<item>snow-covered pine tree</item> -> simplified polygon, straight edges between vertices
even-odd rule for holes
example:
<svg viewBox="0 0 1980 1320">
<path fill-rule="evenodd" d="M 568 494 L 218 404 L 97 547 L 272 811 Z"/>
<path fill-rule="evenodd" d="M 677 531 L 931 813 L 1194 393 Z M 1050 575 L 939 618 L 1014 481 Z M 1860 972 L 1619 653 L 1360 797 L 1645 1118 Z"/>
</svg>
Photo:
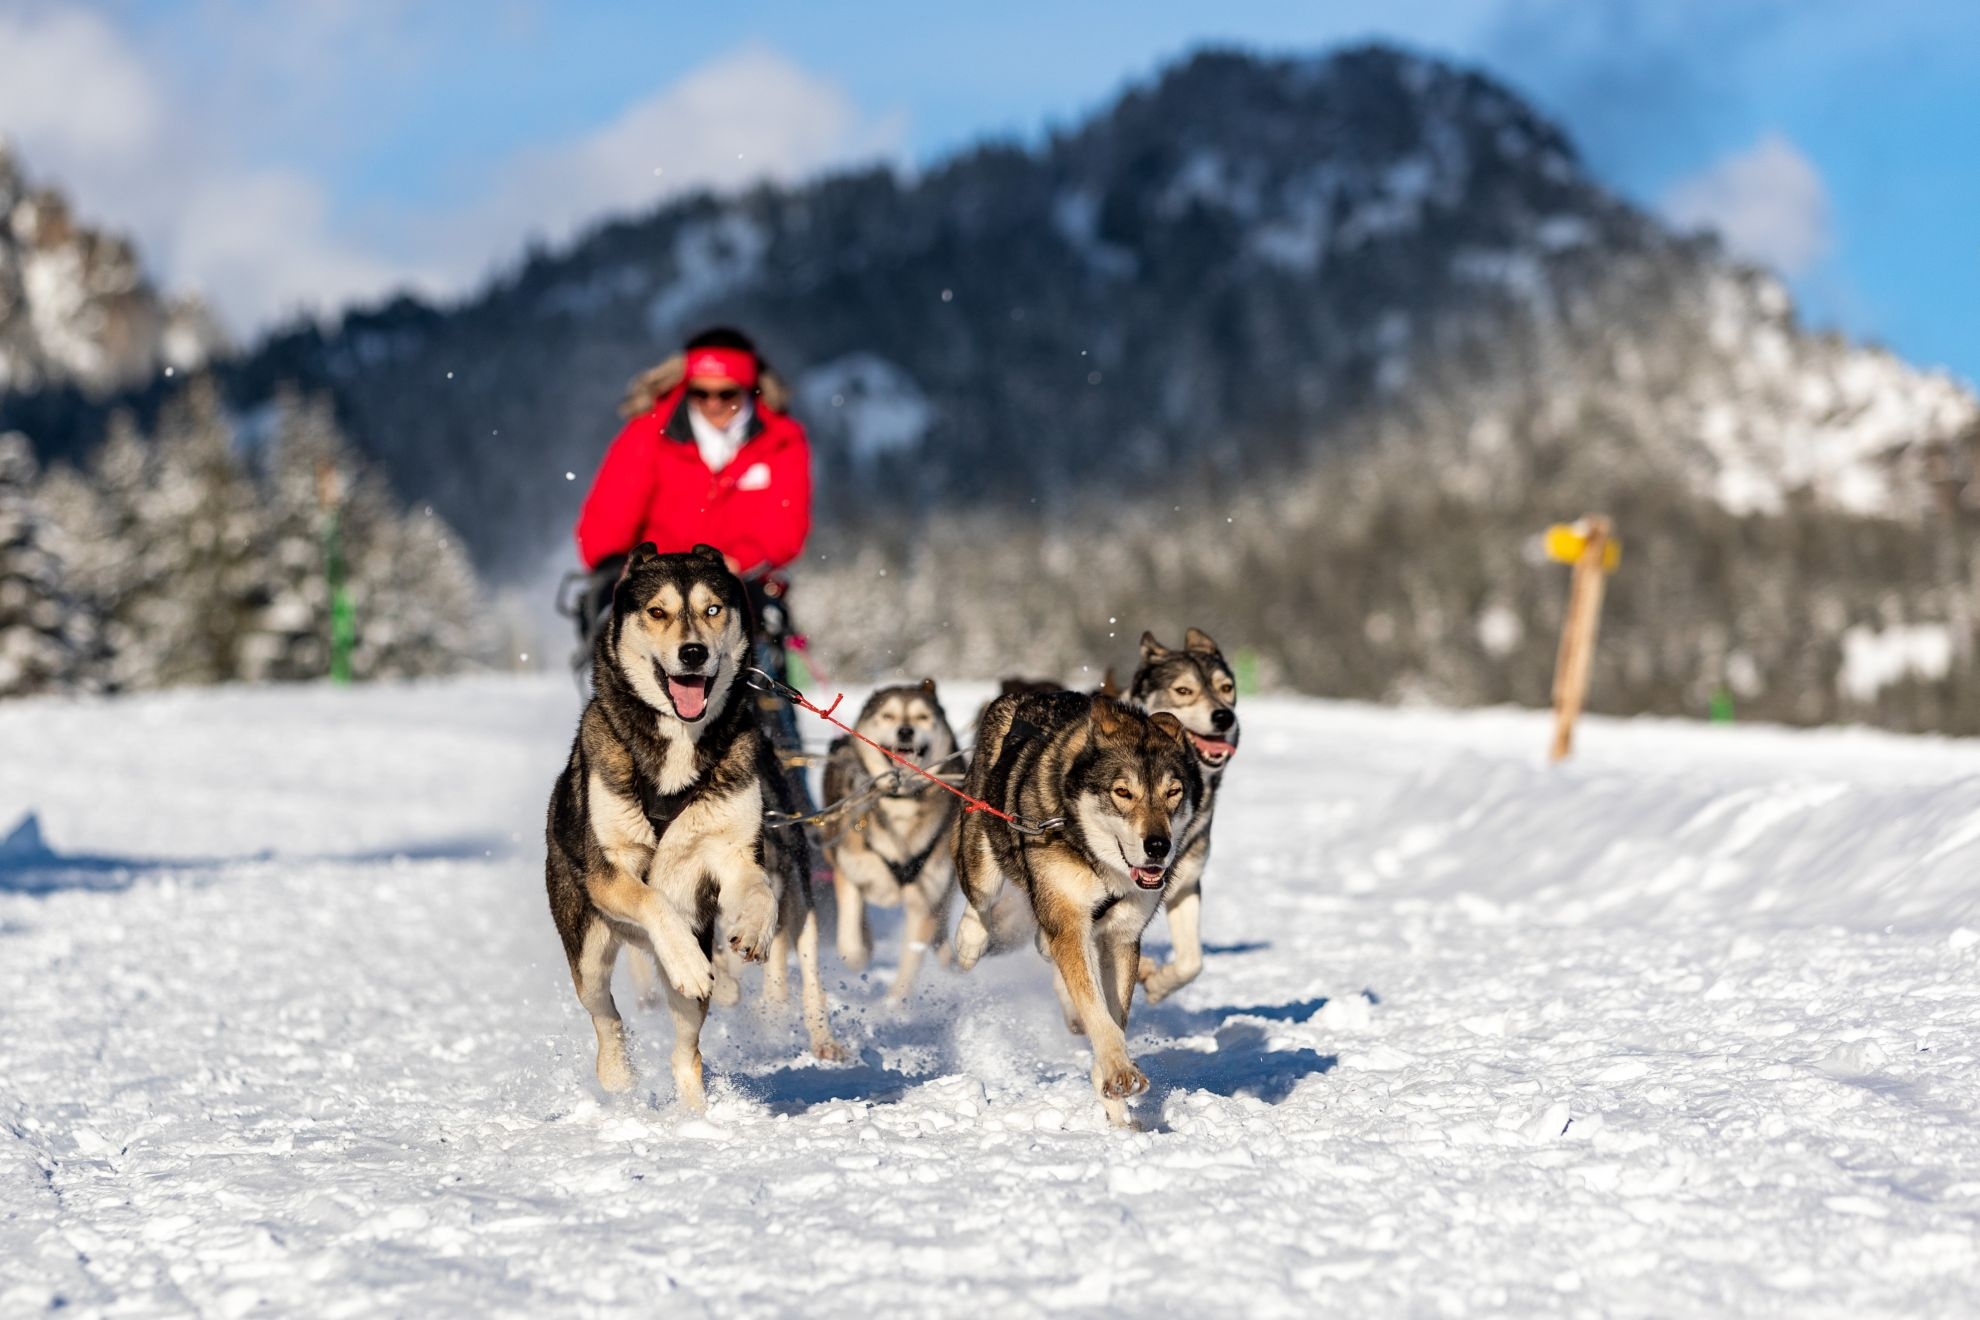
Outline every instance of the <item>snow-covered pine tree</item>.
<svg viewBox="0 0 1980 1320">
<path fill-rule="evenodd" d="M 90 615 L 66 594 L 62 563 L 50 545 L 46 519 L 37 499 L 37 469 L 28 440 L 18 432 L 0 433 L 0 697 L 63 689 L 81 682 L 94 637 Z"/>
<path fill-rule="evenodd" d="M 353 659 L 354 674 L 359 678 L 421 677 L 452 672 L 487 661 L 491 648 L 491 602 L 457 536 L 427 505 L 411 510 L 362 543 L 349 543 L 353 593 L 357 611 L 357 644 Z"/>
<path fill-rule="evenodd" d="M 269 596 L 243 655 L 245 678 L 254 681 L 299 681 L 323 678 L 331 672 L 332 601 L 326 569 L 326 535 L 333 507 L 348 577 L 351 549 L 388 534 L 397 517 L 389 492 L 368 470 L 340 432 L 328 397 L 305 399 L 289 389 L 278 397 L 275 433 L 263 474 L 269 520 L 264 572 Z"/>
<path fill-rule="evenodd" d="M 143 519 L 156 477 L 154 452 L 127 411 L 112 415 L 106 437 L 83 472 L 58 464 L 41 481 L 41 501 L 49 519 L 50 543 L 65 565 L 67 583 L 74 597 L 96 622 L 98 634 L 86 667 L 92 684 L 112 689 L 146 686 L 152 664 L 143 645 L 139 617 L 156 585 L 159 558 L 149 552 L 151 529 Z"/>
<path fill-rule="evenodd" d="M 386 483 L 343 438 L 328 396 L 305 399 L 290 391 L 279 399 L 275 437 L 265 474 L 270 516 L 267 569 L 270 594 L 245 657 L 249 679 L 299 680 L 323 677 L 330 672 L 331 600 L 326 569 L 327 500 L 334 503 L 345 585 L 356 618 L 351 676 L 360 679 L 415 677 L 451 672 L 485 657 L 485 596 L 454 534 L 426 506 L 402 515 Z"/>
<path fill-rule="evenodd" d="M 150 584 L 129 610 L 130 641 L 139 651 L 126 665 L 136 687 L 224 682 L 243 676 L 242 651 L 255 632 L 269 599 L 263 557 L 268 515 L 235 450 L 234 437 L 215 385 L 202 376 L 167 403 L 161 414 L 155 448 L 156 482 L 137 502 L 137 575 Z"/>
</svg>

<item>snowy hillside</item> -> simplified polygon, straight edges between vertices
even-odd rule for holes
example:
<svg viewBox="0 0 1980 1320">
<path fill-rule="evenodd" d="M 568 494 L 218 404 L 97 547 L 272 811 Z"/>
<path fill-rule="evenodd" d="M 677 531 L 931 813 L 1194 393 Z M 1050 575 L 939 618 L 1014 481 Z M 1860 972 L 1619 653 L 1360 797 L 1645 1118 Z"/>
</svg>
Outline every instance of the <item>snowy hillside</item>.
<svg viewBox="0 0 1980 1320">
<path fill-rule="evenodd" d="M 1980 734 L 1980 406 L 1968 384 L 1802 323 L 1780 279 L 1732 260 L 1711 235 L 1682 233 L 1613 192 L 1576 154 L 1573 135 L 1490 74 L 1378 45 L 1295 58 L 1201 50 L 1031 146 L 990 142 L 908 175 L 878 169 L 733 193 L 684 195 L 519 260 L 461 303 L 406 298 L 291 327 L 214 367 L 216 386 L 249 439 L 289 385 L 330 397 L 342 429 L 412 505 L 449 524 L 490 582 L 547 584 L 573 560 L 570 529 L 628 378 L 710 320 L 746 324 L 790 385 L 813 442 L 818 514 L 793 606 L 826 672 L 864 681 L 895 666 L 989 678 L 1010 662 L 1046 672 L 1127 658 L 1114 618 L 1162 618 L 1186 600 L 1193 623 L 1251 648 L 1271 683 L 1323 695 L 1456 706 L 1545 703 L 1564 594 L 1557 570 L 1528 554 L 1541 528 L 1597 510 L 1611 515 L 1630 550 L 1610 595 L 1592 700 L 1611 714 L 1699 715 L 1732 701 L 1742 717 Z M 173 377 L 111 399 L 0 387 L 0 430 L 20 428 L 50 471 L 97 448 L 117 405 L 162 418 L 184 381 Z"/>
<path fill-rule="evenodd" d="M 1734 511 L 1778 512 L 1801 497 L 1847 512 L 1916 516 L 1929 506 L 1921 475 L 1928 452 L 1959 442 L 1980 411 L 1965 384 L 1803 327 L 1778 280 L 1730 261 L 1711 237 L 1681 234 L 1614 193 L 1579 160 L 1572 135 L 1489 74 L 1380 45 L 1287 59 L 1208 49 L 1179 61 L 1032 148 L 986 143 L 907 176 L 876 169 L 789 186 L 680 197 L 639 216 L 608 218 L 563 250 L 535 249 L 458 306 L 402 298 L 276 334 L 224 368 L 231 401 L 250 412 L 288 382 L 332 391 L 357 443 L 467 536 L 480 564 L 504 575 L 537 571 L 545 547 L 563 548 L 575 496 L 558 478 L 596 466 L 624 383 L 701 324 L 732 319 L 750 327 L 794 386 L 815 440 L 826 521 L 842 525 L 884 509 L 1058 509 L 1097 480 L 1154 508 L 1179 491 L 1223 496 L 1365 445 L 1375 422 L 1410 431 L 1447 461 L 1492 471 L 1517 454 L 1528 482 L 1552 483 L 1557 445 L 1588 451 L 1621 483 L 1660 474 Z M 0 422 L 30 431 L 45 457 L 82 452 L 101 430 L 101 409 L 0 393 Z"/>
<path fill-rule="evenodd" d="M 81 224 L 64 195 L 52 188 L 30 186 L 5 138 L 0 134 L 0 395 L 70 385 L 93 395 L 144 384 L 168 367 L 181 373 L 202 364 L 226 347 L 217 325 L 197 299 L 165 300 L 148 282 L 129 240 Z"/>
<path fill-rule="evenodd" d="M 560 682 L 483 680 L 349 691 L 224 689 L 106 702 L 21 701 L 0 707 L 0 832 L 33 815 L 0 855 L 0 1310 L 248 1313 L 866 1315 L 969 1307 L 1018 1313 L 1518 1313 L 1957 1314 L 1980 1308 L 1980 1060 L 1971 1025 L 1980 1011 L 1980 744 L 1594 720 L 1574 764 L 1544 768 L 1542 718 L 1252 700 L 1207 886 L 1208 969 L 1174 1001 L 1136 1010 L 1131 1045 L 1153 1082 L 1140 1134 L 1107 1131 L 1036 958 L 1014 954 L 965 977 L 939 973 L 903 1016 L 828 959 L 838 1030 L 857 1062 L 812 1063 L 795 1020 L 718 1009 L 706 1036 L 714 1099 L 705 1119 L 672 1108 L 663 1017 L 634 1018 L 646 1087 L 610 1102 L 590 1082 L 590 1043 L 543 905 L 538 822 L 577 709 Z"/>
</svg>

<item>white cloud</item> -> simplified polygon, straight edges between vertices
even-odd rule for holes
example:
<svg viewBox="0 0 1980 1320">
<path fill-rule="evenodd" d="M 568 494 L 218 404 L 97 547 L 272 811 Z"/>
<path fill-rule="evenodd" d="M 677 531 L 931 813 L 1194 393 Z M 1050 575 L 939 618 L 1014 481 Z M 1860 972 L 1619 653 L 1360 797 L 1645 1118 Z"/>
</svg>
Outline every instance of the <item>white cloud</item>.
<svg viewBox="0 0 1980 1320">
<path fill-rule="evenodd" d="M 448 273 L 458 282 L 480 275 L 488 262 L 514 253 L 526 234 L 561 242 L 589 222 L 649 205 L 662 196 L 697 188 L 732 189 L 762 180 L 793 181 L 832 163 L 895 156 L 905 140 L 905 123 L 897 116 L 869 120 L 838 85 L 812 74 L 773 50 L 752 46 L 718 58 L 623 110 L 614 120 L 568 142 L 518 153 L 500 172 L 499 181 L 484 199 L 455 213 L 420 217 L 419 227 L 444 226 L 450 250 L 462 255 Z"/>
<path fill-rule="evenodd" d="M 41 6 L 0 19 L 0 133 L 15 143 L 35 179 L 60 186 L 87 220 L 134 232 L 146 265 L 170 287 L 205 295 L 235 332 L 250 332 L 297 311 L 324 311 L 407 286 L 434 294 L 461 291 L 533 236 L 562 240 L 590 221 L 652 203 L 670 192 L 800 177 L 832 164 L 898 154 L 906 133 L 900 119 L 866 117 L 841 88 L 768 49 L 752 46 L 718 57 L 627 107 L 610 122 L 557 144 L 518 151 L 464 201 L 345 217 L 322 182 L 273 153 L 312 122 L 343 132 L 335 114 L 339 41 L 368 43 L 350 53 L 369 59 L 381 34 L 371 26 L 325 25 L 323 6 L 272 6 L 249 24 L 223 5 L 212 12 L 226 21 L 218 73 L 181 87 L 145 59 L 133 38 L 92 10 L 70 5 Z M 276 86 L 270 71 L 294 62 L 301 50 L 316 53 L 315 73 Z M 270 102 L 275 96 L 302 98 L 303 107 Z"/>
<path fill-rule="evenodd" d="M 1804 274 L 1832 252 L 1831 206 L 1825 185 L 1812 163 L 1786 138 L 1776 133 L 1767 135 L 1749 149 L 1728 156 L 1669 190 L 1661 207 L 1668 218 L 1683 227 L 1717 229 L 1733 253 L 1793 277 Z"/>
<path fill-rule="evenodd" d="M 28 14 L 0 16 L 0 128 L 75 163 L 91 159 L 125 163 L 139 157 L 159 113 L 158 97 L 144 67 L 118 33 L 94 13 L 59 9 L 38 19 Z"/>
</svg>

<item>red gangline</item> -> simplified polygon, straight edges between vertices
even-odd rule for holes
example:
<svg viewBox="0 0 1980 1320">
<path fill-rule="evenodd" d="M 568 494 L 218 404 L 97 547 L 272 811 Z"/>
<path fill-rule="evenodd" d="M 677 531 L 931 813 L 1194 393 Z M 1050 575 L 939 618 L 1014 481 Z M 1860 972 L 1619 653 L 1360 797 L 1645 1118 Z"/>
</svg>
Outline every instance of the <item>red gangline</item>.
<svg viewBox="0 0 1980 1320">
<path fill-rule="evenodd" d="M 852 737 L 873 748 L 896 763 L 967 802 L 966 813 L 984 812 L 999 818 L 1014 826 L 1018 825 L 1016 818 L 950 784 L 835 718 L 833 714 L 843 700 L 844 693 L 836 695 L 829 707 L 821 708 L 806 699 L 804 695 L 788 685 L 780 683 L 789 699 Z"/>
</svg>

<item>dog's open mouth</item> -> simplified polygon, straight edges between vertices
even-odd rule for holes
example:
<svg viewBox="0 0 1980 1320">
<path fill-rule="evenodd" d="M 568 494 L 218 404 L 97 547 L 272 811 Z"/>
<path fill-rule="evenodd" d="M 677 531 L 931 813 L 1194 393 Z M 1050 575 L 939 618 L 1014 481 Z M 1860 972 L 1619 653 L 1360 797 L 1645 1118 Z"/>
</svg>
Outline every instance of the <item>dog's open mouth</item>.
<svg viewBox="0 0 1980 1320">
<path fill-rule="evenodd" d="M 1189 735 L 1199 759 L 1204 764 L 1212 768 L 1221 767 L 1233 756 L 1237 746 L 1232 742 L 1197 734 L 1191 730 Z"/>
<path fill-rule="evenodd" d="M 691 722 L 699 719 L 706 711 L 711 678 L 705 675 L 674 675 L 666 676 L 666 689 L 677 714 L 682 720 Z"/>
<path fill-rule="evenodd" d="M 1128 869 L 1136 885 L 1144 890 L 1153 890 L 1160 889 L 1166 881 L 1166 867 L 1158 865 L 1146 865 L 1132 866 Z M 1120 848 L 1123 861 L 1127 862 L 1127 856 L 1124 848 Z"/>
</svg>

